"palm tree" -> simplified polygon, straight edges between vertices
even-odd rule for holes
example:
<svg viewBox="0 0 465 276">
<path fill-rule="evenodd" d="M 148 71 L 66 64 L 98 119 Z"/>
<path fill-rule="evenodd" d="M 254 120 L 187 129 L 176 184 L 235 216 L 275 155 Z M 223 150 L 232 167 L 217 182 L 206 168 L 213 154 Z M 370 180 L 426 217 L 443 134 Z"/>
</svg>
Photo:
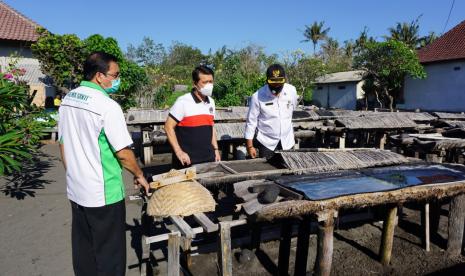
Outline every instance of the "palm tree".
<svg viewBox="0 0 465 276">
<path fill-rule="evenodd" d="M 318 41 L 323 40 L 326 38 L 330 28 L 326 28 L 326 29 L 323 28 L 324 24 L 324 21 L 319 22 L 315 21 L 312 25 L 306 25 L 303 34 L 306 39 L 305 39 L 300 42 L 310 42 L 310 40 L 313 44 L 313 54 L 315 55 L 316 50 L 316 46 L 318 42 Z"/>
<path fill-rule="evenodd" d="M 419 39 L 419 43 L 418 47 L 424 47 L 430 44 L 435 40 L 438 38 L 438 37 L 435 32 L 430 32 L 428 35 L 424 36 Z"/>
<path fill-rule="evenodd" d="M 365 48 L 367 44 L 375 41 L 375 40 L 372 36 L 368 36 L 368 28 L 365 26 L 363 30 L 355 41 L 354 46 L 354 53 L 355 55 L 359 55 Z"/>
<path fill-rule="evenodd" d="M 388 39 L 392 39 L 403 42 L 411 48 L 413 49 L 417 48 L 420 42 L 419 29 L 419 22 L 420 16 L 416 19 L 409 23 L 405 22 L 401 23 L 397 22 L 396 26 L 388 29 L 390 36 L 385 37 Z"/>
<path fill-rule="evenodd" d="M 323 53 L 323 55 L 329 59 L 330 59 L 339 55 L 341 50 L 339 46 L 339 42 L 336 39 L 329 37 L 326 40 L 325 38 L 325 43 L 321 46 Z"/>
</svg>

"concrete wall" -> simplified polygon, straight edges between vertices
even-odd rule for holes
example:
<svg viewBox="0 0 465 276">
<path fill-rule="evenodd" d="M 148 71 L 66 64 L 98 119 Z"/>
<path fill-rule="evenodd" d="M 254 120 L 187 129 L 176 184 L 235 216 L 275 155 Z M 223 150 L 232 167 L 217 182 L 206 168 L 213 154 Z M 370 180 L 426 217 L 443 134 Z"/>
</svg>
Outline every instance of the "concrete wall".
<svg viewBox="0 0 465 276">
<path fill-rule="evenodd" d="M 345 83 L 319 84 L 314 91 L 313 96 L 313 101 L 320 104 L 321 107 L 328 108 L 338 108 L 342 109 L 355 110 L 357 98 L 364 95 L 361 91 L 361 87 L 360 82 L 347 82 Z M 323 89 L 318 89 L 320 87 Z"/>
<path fill-rule="evenodd" d="M 410 109 L 419 109 L 427 111 L 440 111 L 461 112 L 465 112 L 465 60 L 460 61 L 455 61 L 429 64 L 425 65 L 425 70 L 428 78 L 421 80 L 406 78 L 404 86 L 404 104 L 398 105 L 399 108 Z"/>
</svg>

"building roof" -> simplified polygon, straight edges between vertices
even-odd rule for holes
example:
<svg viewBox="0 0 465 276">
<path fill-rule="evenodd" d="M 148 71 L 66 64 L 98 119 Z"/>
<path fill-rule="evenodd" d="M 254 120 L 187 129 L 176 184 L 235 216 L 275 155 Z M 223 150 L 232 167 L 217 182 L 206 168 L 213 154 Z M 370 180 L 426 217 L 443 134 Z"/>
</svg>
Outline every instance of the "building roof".
<svg viewBox="0 0 465 276">
<path fill-rule="evenodd" d="M 39 85 L 50 84 L 50 80 L 47 76 L 43 74 L 40 68 L 39 60 L 32 58 L 19 58 L 16 67 L 20 69 L 25 69 L 25 75 L 18 78 L 30 85 Z M 0 57 L 0 72 L 4 72 L 8 66 L 8 65 L 12 60 L 12 58 L 6 57 Z"/>
<path fill-rule="evenodd" d="M 357 82 L 362 80 L 364 72 L 363 70 L 357 70 L 353 71 L 339 72 L 335 73 L 327 74 L 317 78 L 314 83 L 321 84 L 337 83 L 346 82 Z"/>
<path fill-rule="evenodd" d="M 7 40 L 12 40 L 32 42 L 36 42 L 39 36 L 36 31 L 37 28 L 41 26 L 4 3 L 5 2 L 0 1 L 0 39 Z"/>
<path fill-rule="evenodd" d="M 444 61 L 461 59 L 465 59 L 465 20 L 453 28 L 437 39 L 429 45 L 425 47 L 418 50 L 418 56 L 421 63 L 426 63 Z"/>
</svg>

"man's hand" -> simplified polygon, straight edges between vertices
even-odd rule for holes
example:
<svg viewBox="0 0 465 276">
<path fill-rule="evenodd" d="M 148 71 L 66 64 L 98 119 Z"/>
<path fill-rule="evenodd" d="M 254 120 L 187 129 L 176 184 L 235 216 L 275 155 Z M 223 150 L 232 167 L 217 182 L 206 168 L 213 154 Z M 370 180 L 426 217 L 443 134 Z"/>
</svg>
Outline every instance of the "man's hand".
<svg viewBox="0 0 465 276">
<path fill-rule="evenodd" d="M 175 154 L 178 159 L 181 163 L 183 166 L 187 165 L 187 166 L 191 164 L 191 162 L 190 158 L 188 154 L 181 150 L 179 150 L 175 152 Z"/>
<path fill-rule="evenodd" d="M 251 146 L 252 147 L 247 147 L 247 151 L 250 157 L 253 159 L 257 157 L 257 153 L 255 147 Z"/>
<path fill-rule="evenodd" d="M 215 162 L 217 162 L 221 161 L 221 157 L 218 149 L 214 150 L 215 152 Z"/>
<path fill-rule="evenodd" d="M 141 176 L 135 176 L 134 179 L 134 184 L 136 189 L 139 189 L 143 187 L 145 191 L 147 196 L 150 196 L 151 194 L 149 190 L 150 189 L 150 185 L 149 184 L 143 175 L 139 175 Z"/>
</svg>

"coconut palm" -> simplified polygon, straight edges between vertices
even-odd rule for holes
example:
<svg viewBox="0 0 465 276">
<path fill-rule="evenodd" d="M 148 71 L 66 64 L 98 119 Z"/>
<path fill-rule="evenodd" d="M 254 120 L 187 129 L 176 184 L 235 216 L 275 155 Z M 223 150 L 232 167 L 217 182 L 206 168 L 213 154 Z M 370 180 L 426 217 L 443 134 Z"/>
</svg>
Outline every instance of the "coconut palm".
<svg viewBox="0 0 465 276">
<path fill-rule="evenodd" d="M 331 28 L 324 28 L 324 21 L 319 22 L 315 21 L 312 25 L 306 25 L 303 34 L 305 38 L 305 39 L 300 42 L 310 42 L 310 40 L 313 44 L 313 54 L 315 55 L 316 50 L 316 46 L 320 40 L 324 40 L 327 36 L 330 29 Z"/>
<path fill-rule="evenodd" d="M 418 47 L 424 47 L 430 44 L 435 40 L 438 38 L 438 37 L 435 32 L 430 32 L 428 35 L 424 36 L 419 39 L 419 43 Z"/>
<path fill-rule="evenodd" d="M 398 22 L 395 27 L 391 27 L 387 30 L 390 32 L 390 36 L 385 37 L 388 39 L 392 39 L 403 42 L 408 46 L 413 49 L 417 47 L 420 43 L 419 28 L 419 22 L 420 16 L 416 19 L 409 23 L 405 22 L 402 23 Z"/>
</svg>

